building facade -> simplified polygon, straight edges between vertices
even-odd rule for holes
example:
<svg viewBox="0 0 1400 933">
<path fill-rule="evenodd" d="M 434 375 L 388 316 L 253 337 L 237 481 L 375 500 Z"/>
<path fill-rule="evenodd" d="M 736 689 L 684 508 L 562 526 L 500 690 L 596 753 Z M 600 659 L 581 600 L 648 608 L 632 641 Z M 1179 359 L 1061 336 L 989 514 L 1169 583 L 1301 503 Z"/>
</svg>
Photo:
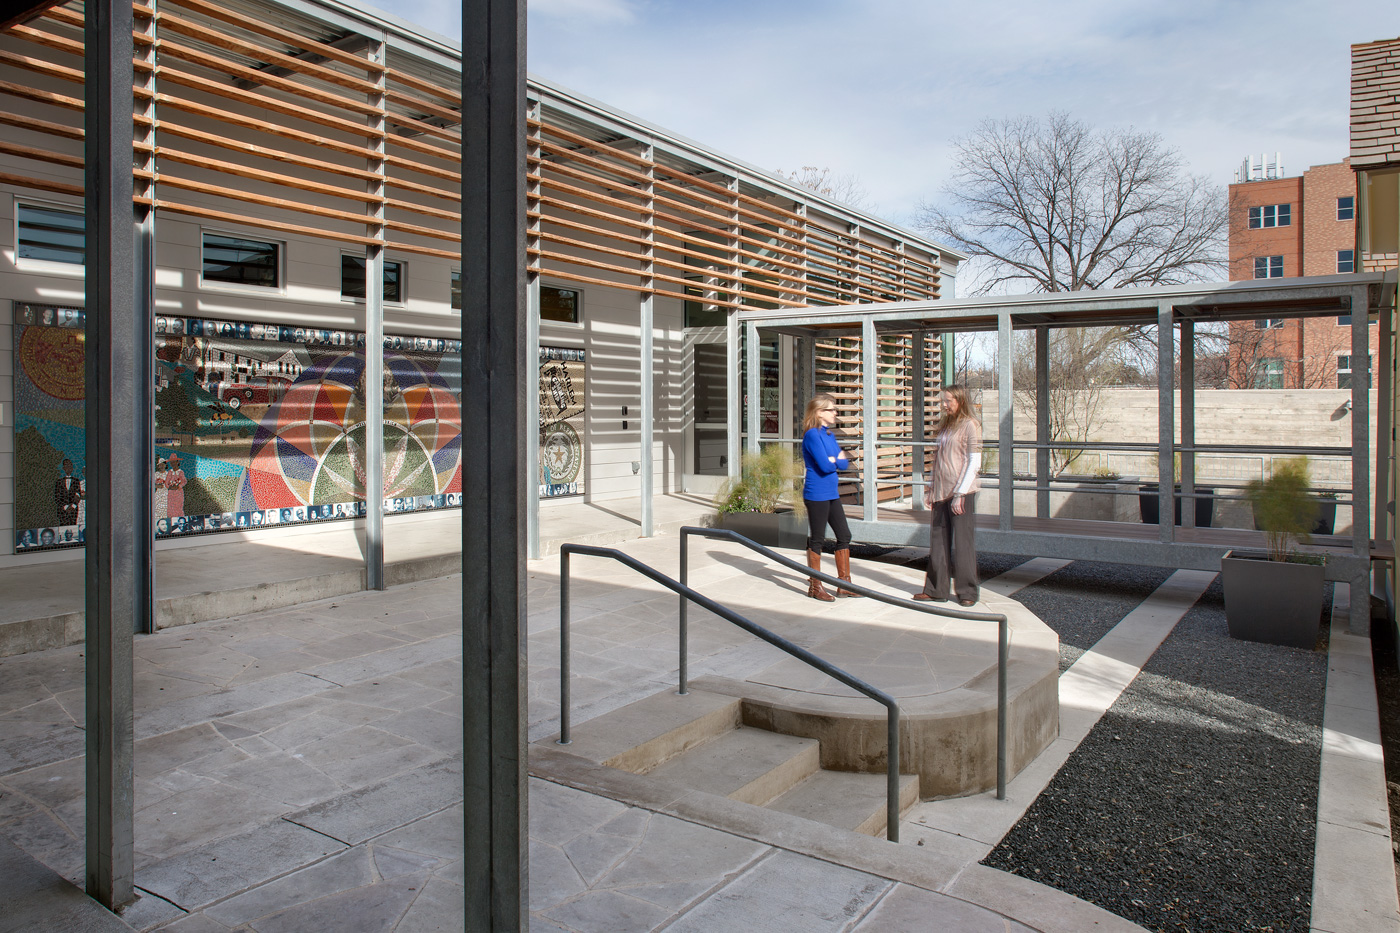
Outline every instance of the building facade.
<svg viewBox="0 0 1400 933">
<path fill-rule="evenodd" d="M 395 18 L 336 0 L 165 0 L 137 8 L 134 178 L 149 240 L 156 433 L 153 461 L 158 538 L 171 547 L 204 534 L 357 517 L 365 513 L 366 333 L 383 327 L 385 512 L 414 512 L 455 506 L 463 484 L 461 451 L 472 439 L 460 416 L 460 54 L 454 43 Z M 960 255 L 776 176 L 542 80 L 529 81 L 528 193 L 530 334 L 539 358 L 538 498 L 543 508 L 579 496 L 598 501 L 706 487 L 730 469 L 723 432 L 740 361 L 725 350 L 729 319 L 737 310 L 934 298 L 952 294 Z M 83 541 L 64 461 L 81 483 L 83 439 L 82 5 L 70 2 L 0 34 L 0 301 L 0 564 Z M 797 401 L 789 337 L 764 345 L 760 398 L 764 436 L 792 436 Z M 857 409 L 859 380 L 844 373 L 841 359 L 859 356 L 858 340 L 833 340 L 830 370 L 817 378 Z M 638 421 L 645 395 L 652 422 Z M 654 464 L 645 485 L 638 464 Z"/>
<path fill-rule="evenodd" d="M 1229 268 L 1231 281 L 1285 277 L 1310 277 L 1363 271 L 1358 260 L 1356 233 L 1357 192 L 1355 176 L 1347 159 L 1339 163 L 1313 166 L 1299 176 L 1287 177 L 1278 161 L 1267 163 L 1262 171 L 1252 171 L 1249 161 L 1230 188 Z M 1250 389 L 1349 388 L 1354 369 L 1350 351 L 1349 318 L 1341 316 L 1336 319 L 1269 320 L 1231 324 L 1229 335 L 1225 388 Z M 1373 359 L 1378 337 L 1371 334 Z"/>
</svg>

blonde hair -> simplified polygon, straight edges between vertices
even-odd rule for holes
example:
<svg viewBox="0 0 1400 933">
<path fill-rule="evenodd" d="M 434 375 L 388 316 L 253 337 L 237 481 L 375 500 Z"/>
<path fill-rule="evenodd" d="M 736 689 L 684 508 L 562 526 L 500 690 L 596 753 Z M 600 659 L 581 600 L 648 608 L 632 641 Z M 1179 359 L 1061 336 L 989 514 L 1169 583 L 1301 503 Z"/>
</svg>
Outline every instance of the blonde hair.
<svg viewBox="0 0 1400 933">
<path fill-rule="evenodd" d="M 960 384 L 943 387 L 942 392 L 951 396 L 957 402 L 957 411 L 950 415 L 946 406 L 940 406 L 939 432 L 943 432 L 956 426 L 965 420 L 975 422 L 966 387 Z"/>
<path fill-rule="evenodd" d="M 813 396 L 807 404 L 803 421 L 803 428 L 804 432 L 819 426 L 818 413 L 825 408 L 835 408 L 836 402 L 834 397 L 825 393 L 820 393 Z"/>
</svg>

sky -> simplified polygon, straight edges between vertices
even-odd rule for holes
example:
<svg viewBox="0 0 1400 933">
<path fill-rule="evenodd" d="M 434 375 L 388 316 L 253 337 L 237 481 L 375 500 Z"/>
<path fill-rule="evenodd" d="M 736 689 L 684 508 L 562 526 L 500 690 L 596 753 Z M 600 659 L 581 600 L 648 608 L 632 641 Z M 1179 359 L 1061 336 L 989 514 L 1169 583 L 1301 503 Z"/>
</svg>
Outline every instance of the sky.
<svg viewBox="0 0 1400 933">
<path fill-rule="evenodd" d="M 528 65 L 530 73 L 765 170 L 792 170 L 808 165 L 855 177 L 869 191 L 868 212 L 911 227 L 918 203 L 937 203 L 950 170 L 952 146 L 985 119 L 1064 111 L 1092 126 L 1153 131 L 1180 152 L 1192 172 L 1225 186 L 1246 155 L 1281 152 L 1289 176 L 1348 155 L 1350 44 L 1400 36 L 1400 4 L 1393 0 L 1278 0 L 1269 4 L 1231 0 L 1001 0 L 976 4 L 886 0 L 529 0 Z M 460 36 L 460 0 L 377 0 L 376 6 L 442 34 Z"/>
</svg>

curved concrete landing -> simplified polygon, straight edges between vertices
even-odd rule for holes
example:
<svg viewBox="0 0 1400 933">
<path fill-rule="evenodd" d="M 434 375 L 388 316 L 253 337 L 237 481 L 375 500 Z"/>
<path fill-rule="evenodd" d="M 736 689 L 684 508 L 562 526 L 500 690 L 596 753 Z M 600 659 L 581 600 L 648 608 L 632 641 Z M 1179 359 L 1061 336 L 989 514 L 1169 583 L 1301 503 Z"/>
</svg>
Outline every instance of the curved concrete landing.
<svg viewBox="0 0 1400 933">
<path fill-rule="evenodd" d="M 883 611 L 807 648 L 840 668 L 892 694 L 901 704 L 901 771 L 918 774 L 923 799 L 968 795 L 996 787 L 997 624 L 967 621 L 881 606 Z M 823 769 L 869 772 L 884 771 L 887 723 L 884 707 L 795 659 L 786 659 L 742 680 L 708 676 L 692 681 L 696 688 L 741 699 L 744 725 L 820 740 Z M 1058 636 L 1019 602 L 984 591 L 976 610 L 1005 613 L 1011 621 L 1008 678 L 1008 780 L 1025 767 L 1058 736 Z"/>
</svg>

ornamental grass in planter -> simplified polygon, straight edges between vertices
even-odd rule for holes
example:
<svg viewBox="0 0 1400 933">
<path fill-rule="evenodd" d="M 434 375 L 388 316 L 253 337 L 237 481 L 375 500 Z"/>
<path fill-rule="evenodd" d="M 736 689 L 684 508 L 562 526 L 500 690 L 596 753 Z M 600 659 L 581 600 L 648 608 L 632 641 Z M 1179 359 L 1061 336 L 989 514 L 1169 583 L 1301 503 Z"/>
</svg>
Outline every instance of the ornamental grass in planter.
<svg viewBox="0 0 1400 933">
<path fill-rule="evenodd" d="M 1222 576 L 1228 628 L 1234 638 L 1312 649 L 1315 645 L 1320 627 L 1323 591 L 1323 564 L 1321 558 L 1301 557 L 1295 553 L 1296 543 L 1308 541 L 1316 519 L 1316 501 L 1311 494 L 1307 458 L 1297 458 L 1275 463 L 1270 478 L 1251 482 L 1246 490 L 1259 528 L 1266 533 L 1267 553 L 1230 550 L 1222 560 Z"/>
<path fill-rule="evenodd" d="M 804 516 L 799 489 L 801 465 L 782 445 L 768 445 L 759 452 L 743 454 L 739 475 L 726 481 L 714 500 L 717 511 L 715 526 L 733 531 L 767 547 L 802 547 L 807 535 L 800 522 Z"/>
</svg>

